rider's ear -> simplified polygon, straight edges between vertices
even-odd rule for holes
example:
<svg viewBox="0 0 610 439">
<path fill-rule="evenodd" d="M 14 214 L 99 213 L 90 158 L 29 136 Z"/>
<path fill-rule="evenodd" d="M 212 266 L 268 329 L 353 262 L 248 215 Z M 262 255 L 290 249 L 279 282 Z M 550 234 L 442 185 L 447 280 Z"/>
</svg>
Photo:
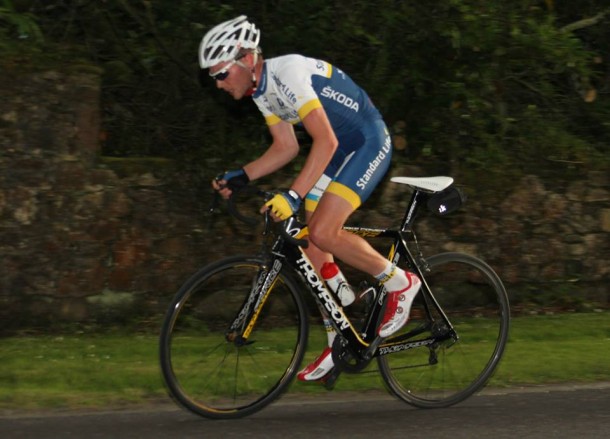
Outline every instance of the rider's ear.
<svg viewBox="0 0 610 439">
<path fill-rule="evenodd" d="M 253 57 L 251 52 L 242 49 L 238 55 L 235 59 L 241 62 L 250 68 L 253 64 Z"/>
<path fill-rule="evenodd" d="M 242 48 L 242 50 L 236 58 L 236 60 L 240 60 L 249 67 L 251 68 L 255 67 L 255 64 L 259 58 L 255 55 L 255 51 L 253 50 L 243 50 Z"/>
</svg>

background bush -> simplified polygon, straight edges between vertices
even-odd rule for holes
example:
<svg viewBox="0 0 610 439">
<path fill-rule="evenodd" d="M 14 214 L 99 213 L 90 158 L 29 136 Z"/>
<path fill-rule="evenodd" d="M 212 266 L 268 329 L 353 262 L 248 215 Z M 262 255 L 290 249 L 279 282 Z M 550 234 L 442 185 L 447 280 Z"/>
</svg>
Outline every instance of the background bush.
<svg viewBox="0 0 610 439">
<path fill-rule="evenodd" d="M 454 0 L 422 2 L 418 0 L 338 1 L 207 1 L 65 0 L 61 1 L 3 0 L 0 4 L 0 49 L 5 67 L 15 63 L 36 68 L 60 68 L 73 62 L 93 63 L 103 69 L 103 154 L 114 156 L 163 156 L 178 160 L 189 173 L 206 181 L 222 169 L 241 164 L 258 154 L 268 141 L 264 122 L 252 102 L 234 102 L 205 77 L 200 86 L 196 47 L 206 30 L 220 22 L 245 12 L 262 30 L 262 46 L 267 57 L 296 52 L 326 59 L 345 70 L 370 93 L 396 135 L 401 136 L 396 161 L 441 164 L 437 167 L 467 179 L 480 178 L 480 171 L 494 172 L 499 188 L 519 172 L 577 174 L 593 168 L 608 169 L 610 134 L 610 12 L 606 0 L 563 2 L 532 0 Z"/>
</svg>

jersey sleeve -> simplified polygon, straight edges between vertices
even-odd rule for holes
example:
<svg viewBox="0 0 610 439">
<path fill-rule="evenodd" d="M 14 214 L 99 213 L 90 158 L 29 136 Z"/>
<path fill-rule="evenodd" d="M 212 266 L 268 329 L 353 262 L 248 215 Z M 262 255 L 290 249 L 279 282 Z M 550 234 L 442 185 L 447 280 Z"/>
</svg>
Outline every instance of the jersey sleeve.
<svg viewBox="0 0 610 439">
<path fill-rule="evenodd" d="M 332 70 L 331 65 L 325 62 L 306 58 L 300 58 L 297 62 L 285 63 L 278 71 L 278 78 L 281 78 L 278 89 L 282 92 L 284 99 L 291 103 L 293 107 L 297 112 L 300 120 L 303 120 L 312 110 L 322 107 L 321 101 L 312 84 L 312 75 L 321 75 L 330 77 Z"/>
<path fill-rule="evenodd" d="M 267 108 L 263 103 L 258 100 L 253 101 L 255 102 L 259 110 L 262 114 L 265 120 L 267 125 L 270 126 L 274 125 L 280 122 L 281 121 L 280 117 L 279 117 L 267 109 Z"/>
</svg>

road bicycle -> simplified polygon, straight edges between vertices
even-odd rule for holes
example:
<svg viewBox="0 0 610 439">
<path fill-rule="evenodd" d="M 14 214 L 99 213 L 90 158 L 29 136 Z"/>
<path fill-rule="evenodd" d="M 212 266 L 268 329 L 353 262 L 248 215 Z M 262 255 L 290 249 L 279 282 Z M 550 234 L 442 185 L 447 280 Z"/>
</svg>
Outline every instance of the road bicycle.
<svg viewBox="0 0 610 439">
<path fill-rule="evenodd" d="M 502 281 L 489 265 L 474 256 L 453 252 L 424 257 L 419 247 L 413 225 L 418 214 L 428 208 L 439 214 L 447 214 L 459 207 L 463 198 L 450 177 L 393 177 L 391 181 L 411 187 L 412 194 L 399 229 L 389 229 L 345 226 L 345 230 L 368 239 L 390 239 L 388 259 L 399 266 L 418 274 L 423 284 L 414 302 L 408 324 L 396 334 L 382 340 L 376 332 L 383 314 L 386 291 L 378 284 L 363 285 L 358 304 L 343 308 L 313 268 L 303 250 L 307 245 L 307 228 L 296 216 L 277 224 L 266 215 L 262 233 L 264 237 L 260 252 L 252 256 L 233 256 L 212 263 L 196 273 L 181 287 L 172 300 L 164 320 L 160 337 L 160 360 L 163 378 L 170 394 L 179 405 L 200 416 L 216 419 L 231 419 L 253 414 L 278 398 L 288 387 L 300 367 L 306 351 L 310 324 L 319 324 L 319 316 L 312 316 L 308 291 L 325 319 L 329 319 L 337 334 L 332 347 L 334 368 L 322 383 L 331 390 L 340 374 L 370 372 L 372 360 L 377 362 L 379 372 L 390 393 L 409 404 L 422 408 L 448 407 L 464 400 L 483 387 L 499 364 L 508 338 L 510 317 L 509 302 Z M 249 221 L 230 203 L 232 214 Z M 267 197 L 272 193 L 257 191 Z"/>
</svg>

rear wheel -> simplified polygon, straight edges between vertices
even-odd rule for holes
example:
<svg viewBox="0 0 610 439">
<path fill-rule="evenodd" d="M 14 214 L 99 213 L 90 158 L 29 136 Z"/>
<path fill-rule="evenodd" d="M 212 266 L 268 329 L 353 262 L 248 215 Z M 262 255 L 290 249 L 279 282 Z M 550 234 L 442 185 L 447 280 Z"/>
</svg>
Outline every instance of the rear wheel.
<svg viewBox="0 0 610 439">
<path fill-rule="evenodd" d="M 427 285 L 455 330 L 455 337 L 429 346 L 419 347 L 378 357 L 381 375 L 392 393 L 408 403 L 421 408 L 445 407 L 461 402 L 483 387 L 496 368 L 502 356 L 508 338 L 510 313 L 507 295 L 501 280 L 489 266 L 475 257 L 458 253 L 443 253 L 427 259 L 431 271 L 424 274 Z M 418 338 L 426 338 L 432 334 L 447 333 L 448 327 L 422 291 L 417 296 L 412 309 L 409 322 L 400 334 L 419 328 L 427 328 Z M 430 312 L 426 312 L 426 304 Z"/>
<path fill-rule="evenodd" d="M 254 305 L 248 300 L 262 273 L 269 269 L 259 258 L 233 257 L 208 266 L 197 273 L 181 288 L 173 299 L 165 318 L 160 339 L 160 357 L 163 377 L 170 393 L 180 405 L 201 416 L 222 419 L 242 417 L 258 411 L 278 397 L 292 380 L 303 357 L 308 331 L 305 304 L 294 282 L 280 271 L 260 309 L 251 333 L 245 339 L 241 336 L 248 331 L 244 324 L 237 330 L 229 328 L 236 321 L 244 320 L 242 311 Z"/>
</svg>

